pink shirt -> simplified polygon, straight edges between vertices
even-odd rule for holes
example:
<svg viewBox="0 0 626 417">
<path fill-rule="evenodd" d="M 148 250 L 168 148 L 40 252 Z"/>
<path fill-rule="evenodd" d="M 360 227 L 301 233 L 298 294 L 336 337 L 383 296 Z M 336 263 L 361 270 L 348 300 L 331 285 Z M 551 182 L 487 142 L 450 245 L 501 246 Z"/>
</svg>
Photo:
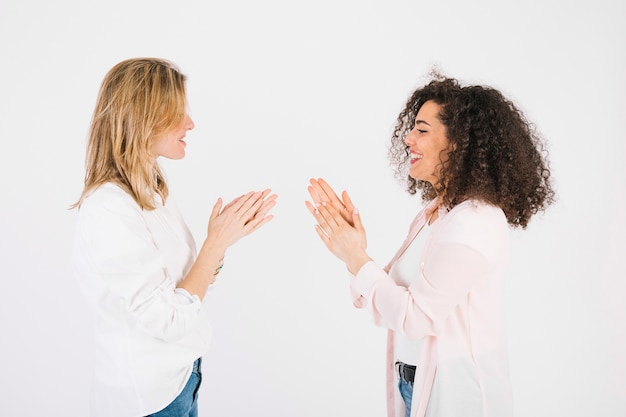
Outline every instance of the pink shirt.
<svg viewBox="0 0 626 417">
<path fill-rule="evenodd" d="M 398 332 L 410 339 L 420 339 L 411 417 L 488 417 L 509 417 L 513 412 L 506 338 L 504 301 L 504 281 L 509 258 L 510 230 L 502 209 L 476 201 L 466 201 L 450 210 L 439 209 L 439 218 L 432 225 L 420 257 L 417 275 L 409 286 L 398 285 L 389 270 L 412 243 L 437 203 L 433 200 L 413 221 L 406 240 L 389 264 L 384 269 L 371 262 L 364 265 L 351 282 L 354 305 L 358 308 L 366 308 L 372 313 L 375 324 L 389 329 L 387 363 L 387 396 L 389 417 L 404 416 L 404 405 L 395 386 L 393 332 Z"/>
</svg>

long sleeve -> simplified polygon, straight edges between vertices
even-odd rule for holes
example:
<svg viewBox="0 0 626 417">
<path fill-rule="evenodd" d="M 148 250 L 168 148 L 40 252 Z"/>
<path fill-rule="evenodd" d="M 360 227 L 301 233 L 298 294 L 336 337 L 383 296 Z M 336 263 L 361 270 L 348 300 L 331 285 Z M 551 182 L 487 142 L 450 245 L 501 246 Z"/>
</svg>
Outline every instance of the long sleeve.
<svg viewBox="0 0 626 417">
<path fill-rule="evenodd" d="M 363 266 L 353 279 L 351 285 L 353 293 L 361 296 L 357 307 L 366 307 L 370 310 L 377 325 L 399 332 L 411 339 L 438 335 L 444 322 L 456 308 L 467 301 L 470 291 L 481 283 L 488 275 L 488 271 L 497 262 L 506 229 L 502 227 L 503 214 L 500 210 L 486 205 L 478 206 L 468 203 L 459 206 L 435 223 L 419 263 L 419 275 L 408 288 L 397 284 L 390 276 L 386 270 L 371 262 Z"/>
<path fill-rule="evenodd" d="M 199 298 L 176 288 L 177 283 L 187 274 L 193 264 L 196 254 L 195 242 L 172 199 L 168 199 L 164 206 L 157 198 L 155 210 L 142 210 L 128 194 L 116 185 L 105 183 L 84 200 L 79 209 L 75 234 L 73 265 L 76 279 L 94 314 L 95 362 L 91 410 L 94 417 L 132 417 L 152 414 L 171 402 L 182 390 L 192 370 L 194 361 L 208 351 L 212 332 L 206 308 Z"/>
<path fill-rule="evenodd" d="M 179 239 L 168 243 L 158 238 L 159 230 L 150 230 L 161 227 L 165 230 L 172 229 L 171 222 L 178 219 L 166 212 L 144 213 L 122 190 L 115 188 L 106 188 L 87 198 L 80 208 L 74 261 L 81 285 L 91 300 L 102 307 L 119 306 L 141 332 L 168 341 L 178 340 L 187 332 L 200 314 L 201 304 L 197 297 L 190 302 L 184 293 L 175 292 L 176 284 L 186 273 L 195 256 L 195 248 L 190 248 Z M 149 225 L 146 215 L 156 219 L 155 225 Z"/>
</svg>

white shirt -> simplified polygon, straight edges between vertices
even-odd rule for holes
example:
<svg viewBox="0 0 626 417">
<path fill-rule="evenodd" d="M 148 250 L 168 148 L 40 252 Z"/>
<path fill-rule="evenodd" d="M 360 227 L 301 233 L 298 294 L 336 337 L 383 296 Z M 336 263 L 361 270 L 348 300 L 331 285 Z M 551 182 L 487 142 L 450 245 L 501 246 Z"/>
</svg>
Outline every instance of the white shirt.
<svg viewBox="0 0 626 417">
<path fill-rule="evenodd" d="M 144 416 L 162 410 L 182 391 L 192 370 L 193 362 L 208 351 L 211 333 L 208 317 L 199 298 L 176 290 L 177 283 L 187 274 L 195 259 L 196 251 L 194 240 L 171 198 L 163 206 L 159 197 L 155 198 L 156 210 L 142 210 L 129 194 L 114 184 L 104 184 L 85 199 L 79 209 L 74 244 L 73 267 L 80 286 L 95 314 L 94 327 L 96 344 L 94 381 L 92 395 L 92 417 L 129 417 Z"/>
</svg>

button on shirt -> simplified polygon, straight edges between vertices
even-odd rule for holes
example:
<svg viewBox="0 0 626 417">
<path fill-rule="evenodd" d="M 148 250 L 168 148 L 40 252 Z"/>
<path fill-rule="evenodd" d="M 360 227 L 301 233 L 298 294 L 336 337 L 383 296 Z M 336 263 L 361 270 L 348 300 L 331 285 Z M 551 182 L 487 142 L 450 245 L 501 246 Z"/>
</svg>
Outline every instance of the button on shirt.
<svg viewBox="0 0 626 417">
<path fill-rule="evenodd" d="M 96 346 L 94 383 L 92 393 L 92 416 L 131 417 L 148 415 L 164 408 L 181 392 L 192 370 L 193 362 L 208 350 L 211 334 L 207 313 L 200 299 L 175 286 L 185 277 L 195 260 L 196 250 L 193 238 L 171 198 L 163 205 L 159 196 L 155 196 L 156 210 L 142 210 L 130 195 L 116 185 L 106 184 L 101 186 L 85 199 L 79 208 L 75 236 L 73 266 L 79 284 L 94 312 L 94 325 Z"/>
</svg>

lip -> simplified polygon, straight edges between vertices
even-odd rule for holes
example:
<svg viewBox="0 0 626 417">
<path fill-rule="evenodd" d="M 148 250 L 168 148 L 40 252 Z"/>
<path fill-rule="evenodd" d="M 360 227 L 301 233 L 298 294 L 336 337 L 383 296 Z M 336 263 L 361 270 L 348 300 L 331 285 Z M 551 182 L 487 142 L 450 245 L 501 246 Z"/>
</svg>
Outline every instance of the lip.
<svg viewBox="0 0 626 417">
<path fill-rule="evenodd" d="M 419 153 L 412 151 L 410 151 L 410 164 L 412 165 L 418 162 L 422 159 L 423 155 Z"/>
</svg>

